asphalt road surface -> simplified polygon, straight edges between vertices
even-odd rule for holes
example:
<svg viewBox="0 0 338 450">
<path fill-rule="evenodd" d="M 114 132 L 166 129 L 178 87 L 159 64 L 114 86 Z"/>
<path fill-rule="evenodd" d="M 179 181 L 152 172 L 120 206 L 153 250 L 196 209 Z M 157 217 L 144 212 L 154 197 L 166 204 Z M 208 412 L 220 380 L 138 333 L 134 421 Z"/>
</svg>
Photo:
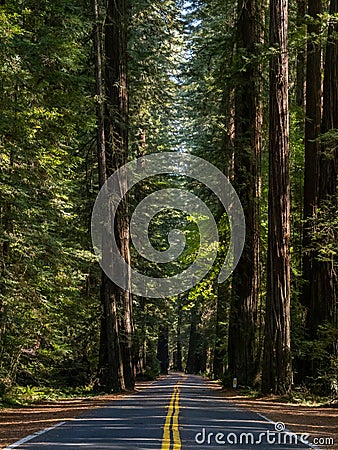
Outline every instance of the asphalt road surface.
<svg viewBox="0 0 338 450">
<path fill-rule="evenodd" d="M 122 450 L 130 449 L 155 450 L 174 450 L 219 448 L 224 449 L 254 449 L 270 450 L 312 448 L 307 444 L 301 442 L 295 435 L 284 430 L 281 423 L 274 424 L 256 413 L 238 409 L 200 377 L 180 374 L 172 374 L 151 384 L 134 394 L 113 401 L 107 406 L 90 411 L 80 417 L 61 424 L 48 431 L 42 430 L 39 435 L 22 440 L 6 448 L 38 450 L 73 450 L 86 449 L 99 450 L 103 449 Z"/>
</svg>

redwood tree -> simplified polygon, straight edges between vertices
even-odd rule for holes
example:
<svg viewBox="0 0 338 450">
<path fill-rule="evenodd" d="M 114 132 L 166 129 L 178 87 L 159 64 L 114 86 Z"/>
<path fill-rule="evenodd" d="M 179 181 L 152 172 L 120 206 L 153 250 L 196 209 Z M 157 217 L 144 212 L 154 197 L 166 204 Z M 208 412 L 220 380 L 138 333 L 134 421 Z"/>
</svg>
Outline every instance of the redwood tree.
<svg viewBox="0 0 338 450">
<path fill-rule="evenodd" d="M 235 146 L 234 177 L 235 185 L 243 207 L 246 219 L 246 242 L 240 261 L 233 275 L 231 308 L 230 315 L 228 348 L 229 358 L 229 373 L 231 377 L 237 377 L 240 383 L 246 385 L 252 384 L 257 368 L 255 339 L 260 275 L 259 264 L 259 209 L 260 187 L 260 166 L 262 115 L 260 68 L 257 57 L 259 53 L 259 44 L 261 40 L 261 8 L 259 0 L 240 0 L 238 4 L 237 37 L 237 65 L 235 87 Z"/>
<path fill-rule="evenodd" d="M 127 77 L 127 31 L 129 15 L 127 0 L 108 0 L 107 7 L 107 14 L 105 26 L 105 53 L 106 59 L 105 74 L 107 105 L 105 134 L 108 151 L 107 165 L 108 175 L 127 163 L 128 155 L 128 100 Z M 125 387 L 130 389 L 134 388 L 134 370 L 132 362 L 132 339 L 133 333 L 132 310 L 132 300 L 131 293 L 122 289 L 116 285 L 111 284 L 112 296 L 116 301 L 118 310 L 118 317 L 120 329 L 120 344 L 123 368 Z M 130 268 L 129 224 L 127 199 L 124 197 L 116 213 L 115 226 L 115 236 L 120 253 Z M 130 271 L 124 275 L 131 284 Z M 121 181 L 126 184 L 126 179 Z"/>
<path fill-rule="evenodd" d="M 290 392 L 292 379 L 290 345 L 290 253 L 289 249 L 290 233 L 290 194 L 289 171 L 289 122 L 288 99 L 288 50 L 287 45 L 288 23 L 288 0 L 270 0 L 270 47 L 274 48 L 270 61 L 270 79 L 269 168 L 268 258 L 267 277 L 267 295 L 262 383 L 262 391 L 266 393 L 271 392 L 278 394 L 284 394 Z"/>
<path fill-rule="evenodd" d="M 306 57 L 306 53 L 305 46 L 303 46 L 297 50 L 296 73 L 296 103 L 300 108 L 304 109 L 305 99 L 305 77 Z M 307 2 L 306 0 L 297 0 L 297 13 L 296 24 L 298 28 L 305 31 L 304 20 L 305 19 Z"/>
<path fill-rule="evenodd" d="M 337 38 L 338 26 L 337 21 L 332 21 L 329 26 L 328 37 L 326 48 L 323 90 L 323 110 L 321 130 L 321 143 L 319 161 L 318 200 L 318 206 L 321 210 L 328 205 L 333 214 L 337 214 L 338 207 L 337 202 L 338 153 L 338 69 L 338 42 Z M 328 323 L 336 326 L 337 310 L 337 277 L 334 265 L 334 254 L 327 254 L 324 259 L 320 254 L 320 249 L 316 249 L 315 253 L 312 289 L 309 319 L 310 335 L 316 339 L 319 325 Z M 338 0 L 330 0 L 330 16 L 338 13 Z M 320 221 L 320 210 L 318 216 Z"/>
<path fill-rule="evenodd" d="M 104 77 L 105 83 L 104 134 L 104 142 L 102 142 L 102 110 L 99 104 L 97 108 L 98 132 L 99 175 L 101 183 L 127 162 L 128 154 L 128 101 L 127 78 L 127 36 L 128 14 L 127 2 L 123 0 L 112 1 L 108 0 L 106 8 L 104 49 L 105 57 Z M 101 326 L 100 356 L 99 365 L 100 385 L 108 390 L 132 389 L 134 385 L 134 370 L 132 362 L 132 339 L 133 333 L 132 310 L 132 300 L 130 292 L 123 290 L 103 274 L 101 292 L 101 300 L 103 307 Z M 129 230 L 129 225 L 127 199 L 124 198 L 116 212 L 114 228 L 116 243 L 121 254 L 130 267 Z M 94 35 L 94 41 L 96 53 L 96 79 L 97 95 L 102 98 L 103 91 L 102 82 L 102 60 L 100 56 L 101 47 L 99 41 L 100 36 L 96 27 Z M 124 275 L 130 285 L 130 271 Z M 97 21 L 97 6 L 94 2 L 94 13 Z M 127 183 L 122 178 L 121 183 Z"/>
<path fill-rule="evenodd" d="M 322 94 L 321 61 L 322 53 L 321 44 L 314 38 L 308 41 L 307 50 L 306 93 L 305 148 L 304 187 L 304 216 L 303 245 L 304 250 L 303 259 L 303 282 L 302 303 L 308 313 L 315 305 L 317 301 L 316 295 L 313 286 L 315 275 L 315 268 L 313 264 L 313 251 L 310 251 L 311 242 L 314 231 L 313 221 L 318 201 L 318 192 L 319 174 L 318 167 L 320 148 L 319 138 L 321 125 L 321 106 Z M 308 13 L 313 19 L 308 26 L 308 35 L 319 35 L 321 26 L 318 17 L 322 9 L 321 0 L 312 0 L 308 6 Z M 307 319 L 307 323 L 310 320 L 311 312 Z"/>
</svg>

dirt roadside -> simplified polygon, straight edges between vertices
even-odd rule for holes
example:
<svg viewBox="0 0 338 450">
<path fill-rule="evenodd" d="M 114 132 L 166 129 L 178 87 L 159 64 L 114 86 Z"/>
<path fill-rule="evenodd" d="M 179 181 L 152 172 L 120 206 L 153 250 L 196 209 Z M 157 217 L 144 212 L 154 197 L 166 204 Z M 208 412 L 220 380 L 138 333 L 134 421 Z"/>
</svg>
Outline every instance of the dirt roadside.
<svg viewBox="0 0 338 450">
<path fill-rule="evenodd" d="M 298 434 L 306 433 L 310 435 L 309 441 L 313 442 L 313 438 L 326 439 L 326 443 L 317 446 L 324 450 L 338 449 L 338 408 L 303 406 L 279 402 L 272 397 L 267 397 L 259 399 L 251 399 L 231 390 L 222 390 L 216 382 L 213 386 L 232 403 L 242 408 L 257 412 L 276 422 L 283 422 L 287 429 Z M 42 404 L 21 408 L 11 408 L 0 410 L 0 445 L 1 449 L 39 430 L 56 425 L 57 423 L 76 418 L 90 409 L 101 407 L 125 394 L 109 395 L 60 401 Z M 140 390 L 150 384 L 150 382 L 137 383 L 136 390 Z M 330 444 L 327 438 L 332 438 L 334 443 Z"/>
</svg>

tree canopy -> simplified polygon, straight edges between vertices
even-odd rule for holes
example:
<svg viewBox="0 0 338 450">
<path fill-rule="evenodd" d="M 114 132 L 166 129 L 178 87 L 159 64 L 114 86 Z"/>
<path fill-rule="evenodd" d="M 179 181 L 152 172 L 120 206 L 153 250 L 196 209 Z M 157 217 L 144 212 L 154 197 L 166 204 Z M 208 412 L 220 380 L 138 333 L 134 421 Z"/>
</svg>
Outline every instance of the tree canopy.
<svg viewBox="0 0 338 450">
<path fill-rule="evenodd" d="M 135 377 L 153 378 L 170 368 L 208 374 L 228 385 L 235 376 L 240 386 L 254 387 L 266 393 L 289 394 L 295 386 L 303 386 L 318 394 L 337 393 L 338 380 L 337 275 L 338 234 L 337 205 L 338 147 L 338 6 L 337 2 L 271 0 L 269 5 L 259 0 L 218 1 L 143 0 L 39 1 L 4 0 L 0 6 L 0 81 L 1 85 L 0 154 L 0 396 L 7 401 L 20 388 L 80 389 L 114 391 L 134 388 Z M 148 177 L 128 192 L 117 210 L 113 227 L 120 255 L 137 271 L 157 278 L 173 276 L 188 268 L 195 260 L 201 244 L 196 216 L 179 208 L 165 208 L 152 218 L 147 231 L 152 247 L 162 253 L 170 248 L 170 230 L 179 229 L 185 237 L 185 248 L 175 260 L 164 264 L 142 257 L 130 236 L 130 219 L 143 199 L 167 189 L 180 189 L 202 199 L 216 221 L 219 237 L 216 260 L 208 273 L 191 288 L 172 297 L 142 297 L 121 288 L 101 270 L 91 242 L 91 215 L 96 197 L 107 179 L 127 162 L 151 154 L 170 152 L 195 155 L 213 164 L 232 182 L 241 202 L 246 220 L 246 239 L 241 258 L 231 277 L 219 285 L 218 275 L 229 247 L 231 229 L 228 215 L 215 193 L 181 171 Z M 123 274 L 132 287 L 131 271 Z"/>
</svg>

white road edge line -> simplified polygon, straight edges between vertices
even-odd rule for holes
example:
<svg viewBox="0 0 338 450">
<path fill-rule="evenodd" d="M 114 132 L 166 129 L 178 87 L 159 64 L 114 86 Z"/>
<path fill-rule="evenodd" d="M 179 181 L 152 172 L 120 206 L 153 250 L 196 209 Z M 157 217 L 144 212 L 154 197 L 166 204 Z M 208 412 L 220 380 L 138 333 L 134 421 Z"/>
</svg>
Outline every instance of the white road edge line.
<svg viewBox="0 0 338 450">
<path fill-rule="evenodd" d="M 272 420 L 260 413 L 256 412 L 256 414 L 263 418 L 265 420 L 273 424 L 277 423 L 276 422 Z M 316 445 L 309 442 L 308 444 L 307 442 L 308 447 L 313 449 L 316 450 L 323 450 L 316 446 Z M 304 445 L 304 442 L 301 441 L 296 432 L 295 434 L 297 435 L 297 439 L 300 443 Z M 285 428 L 284 432 L 290 433 L 294 433 L 286 428 Z M 4 450 L 6 450 L 5 448 Z"/>
<path fill-rule="evenodd" d="M 31 435 L 27 436 L 20 440 L 12 444 L 7 447 L 2 449 L 3 450 L 9 450 L 20 446 L 20 445 L 25 443 L 37 437 L 54 429 L 66 423 L 65 421 L 63 422 L 57 423 L 57 424 L 51 427 L 46 428 L 42 430 L 38 431 Z"/>
</svg>

